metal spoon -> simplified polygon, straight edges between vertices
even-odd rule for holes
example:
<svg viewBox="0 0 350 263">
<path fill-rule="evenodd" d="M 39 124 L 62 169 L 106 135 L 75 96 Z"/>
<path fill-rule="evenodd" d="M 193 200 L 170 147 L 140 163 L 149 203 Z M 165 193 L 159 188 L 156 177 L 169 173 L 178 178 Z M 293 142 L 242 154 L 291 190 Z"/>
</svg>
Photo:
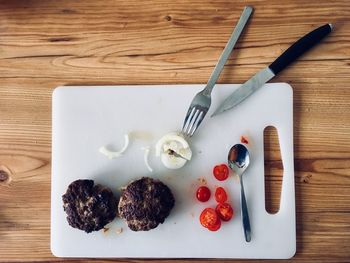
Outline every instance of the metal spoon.
<svg viewBox="0 0 350 263">
<path fill-rule="evenodd" d="M 242 220 L 245 237 L 246 242 L 251 242 L 251 232 L 249 216 L 246 201 L 242 179 L 242 175 L 248 166 L 250 162 L 250 158 L 248 150 L 244 145 L 240 144 L 235 144 L 230 150 L 228 156 L 228 164 L 231 169 L 239 176 L 241 188 L 241 208 Z"/>
</svg>

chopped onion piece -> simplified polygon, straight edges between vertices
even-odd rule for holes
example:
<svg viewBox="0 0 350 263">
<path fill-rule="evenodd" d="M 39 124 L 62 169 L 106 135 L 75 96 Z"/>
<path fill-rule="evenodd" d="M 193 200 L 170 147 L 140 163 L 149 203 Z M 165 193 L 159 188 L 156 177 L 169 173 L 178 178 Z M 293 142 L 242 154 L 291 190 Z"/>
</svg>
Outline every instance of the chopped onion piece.
<svg viewBox="0 0 350 263">
<path fill-rule="evenodd" d="M 159 139 L 156 145 L 156 157 L 160 157 L 161 161 L 166 168 L 171 169 L 178 169 L 184 166 L 186 162 L 191 160 L 192 152 L 190 148 L 188 143 L 182 135 L 176 132 L 170 132 Z"/>
<path fill-rule="evenodd" d="M 149 157 L 150 147 L 143 147 L 140 149 L 144 150 L 144 162 L 146 166 L 150 172 L 154 172 L 153 171 L 152 167 L 149 164 Z"/>
<path fill-rule="evenodd" d="M 129 136 L 130 135 L 126 134 L 124 136 L 124 145 L 122 149 L 118 151 L 111 151 L 106 148 L 106 146 L 103 146 L 99 148 L 99 152 L 106 156 L 110 159 L 116 158 L 119 157 L 125 152 L 129 145 Z"/>
</svg>

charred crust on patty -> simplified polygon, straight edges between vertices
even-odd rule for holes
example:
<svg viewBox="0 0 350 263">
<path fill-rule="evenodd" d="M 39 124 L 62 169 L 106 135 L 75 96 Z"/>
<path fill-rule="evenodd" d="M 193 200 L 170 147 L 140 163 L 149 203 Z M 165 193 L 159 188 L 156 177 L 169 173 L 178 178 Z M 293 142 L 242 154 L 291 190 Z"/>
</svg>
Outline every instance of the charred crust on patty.
<svg viewBox="0 0 350 263">
<path fill-rule="evenodd" d="M 107 224 L 111 222 L 117 216 L 117 199 L 109 188 L 97 184 L 95 185 L 93 180 L 81 179 L 73 182 L 69 185 L 67 191 L 62 197 L 64 210 L 67 215 L 67 220 L 70 226 L 84 231 L 88 233 L 102 229 Z"/>
<path fill-rule="evenodd" d="M 175 204 L 174 196 L 168 186 L 158 180 L 147 177 L 142 178 L 132 182 L 122 189 L 122 192 L 118 207 L 119 214 L 127 223 L 129 228 L 134 231 L 147 231 L 156 228 L 159 224 L 163 223 L 170 213 Z"/>
</svg>

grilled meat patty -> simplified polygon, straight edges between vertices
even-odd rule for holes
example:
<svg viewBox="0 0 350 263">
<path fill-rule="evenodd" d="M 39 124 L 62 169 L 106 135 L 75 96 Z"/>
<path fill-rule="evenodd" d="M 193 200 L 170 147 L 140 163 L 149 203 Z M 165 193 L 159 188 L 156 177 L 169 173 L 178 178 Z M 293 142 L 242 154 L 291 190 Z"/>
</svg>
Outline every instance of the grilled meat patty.
<svg viewBox="0 0 350 263">
<path fill-rule="evenodd" d="M 107 224 L 115 218 L 117 213 L 117 200 L 110 189 L 99 185 L 94 185 L 94 180 L 76 180 L 69 185 L 67 191 L 62 197 L 64 210 L 67 215 L 67 222 L 73 227 L 84 231 L 88 233 L 102 229 Z"/>
<path fill-rule="evenodd" d="M 118 211 L 121 218 L 125 219 L 130 229 L 134 231 L 147 231 L 156 228 L 159 224 L 164 222 L 165 218 L 169 215 L 175 203 L 174 197 L 170 189 L 163 182 L 147 177 L 142 178 L 132 182 L 125 187 L 122 192 L 118 207 Z"/>
</svg>

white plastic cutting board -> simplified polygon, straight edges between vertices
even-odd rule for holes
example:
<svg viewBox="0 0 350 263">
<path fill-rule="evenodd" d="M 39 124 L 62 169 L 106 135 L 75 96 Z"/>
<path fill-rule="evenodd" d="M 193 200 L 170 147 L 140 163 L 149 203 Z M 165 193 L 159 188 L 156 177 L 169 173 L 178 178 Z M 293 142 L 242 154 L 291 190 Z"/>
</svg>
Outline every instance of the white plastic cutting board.
<svg viewBox="0 0 350 263">
<path fill-rule="evenodd" d="M 51 249 L 54 256 L 65 257 L 189 258 L 289 258 L 294 255 L 296 248 L 294 175 L 293 160 L 293 117 L 292 88 L 284 82 L 266 85 L 234 109 L 214 118 L 207 117 L 200 128 L 190 142 L 194 155 L 190 163 L 179 170 L 173 171 L 163 168 L 151 149 L 150 162 L 156 172 L 150 173 L 143 162 L 142 146 L 153 146 L 158 139 L 167 132 L 179 130 L 188 107 L 194 95 L 203 88 L 203 85 L 122 86 L 108 87 L 61 87 L 55 90 L 53 96 L 52 186 L 51 231 Z M 61 198 L 70 183 L 77 179 L 88 178 L 111 188 L 118 195 L 120 187 L 125 185 L 132 180 L 143 176 L 151 176 L 160 179 L 171 188 L 176 200 L 176 205 L 171 214 L 162 225 L 148 232 L 132 232 L 121 219 L 117 218 L 108 226 L 110 230 L 87 234 L 70 227 L 66 220 Z M 213 165 L 226 162 L 227 155 L 231 146 L 240 142 L 240 135 L 248 136 L 251 164 L 244 176 L 245 190 L 251 222 L 252 240 L 249 244 L 245 242 L 241 221 L 239 201 L 239 181 L 234 176 L 222 183 L 216 180 L 212 175 Z M 265 209 L 264 192 L 263 130 L 270 125 L 276 126 L 279 135 L 281 152 L 284 169 L 280 209 L 276 215 L 269 215 Z M 229 222 L 223 224 L 219 231 L 211 232 L 203 228 L 199 222 L 199 214 L 206 207 L 215 207 L 214 197 L 208 203 L 199 203 L 195 198 L 195 192 L 200 183 L 198 178 L 205 178 L 213 193 L 216 186 L 223 186 L 227 189 L 231 203 L 235 210 L 235 218 Z M 119 150 L 124 144 L 124 136 L 127 132 L 131 133 L 130 144 L 124 155 L 117 159 L 110 160 L 98 152 L 99 147 L 108 144 Z M 217 85 L 213 93 L 211 112 L 239 85 Z M 122 226 L 124 232 L 116 234 Z"/>
</svg>

